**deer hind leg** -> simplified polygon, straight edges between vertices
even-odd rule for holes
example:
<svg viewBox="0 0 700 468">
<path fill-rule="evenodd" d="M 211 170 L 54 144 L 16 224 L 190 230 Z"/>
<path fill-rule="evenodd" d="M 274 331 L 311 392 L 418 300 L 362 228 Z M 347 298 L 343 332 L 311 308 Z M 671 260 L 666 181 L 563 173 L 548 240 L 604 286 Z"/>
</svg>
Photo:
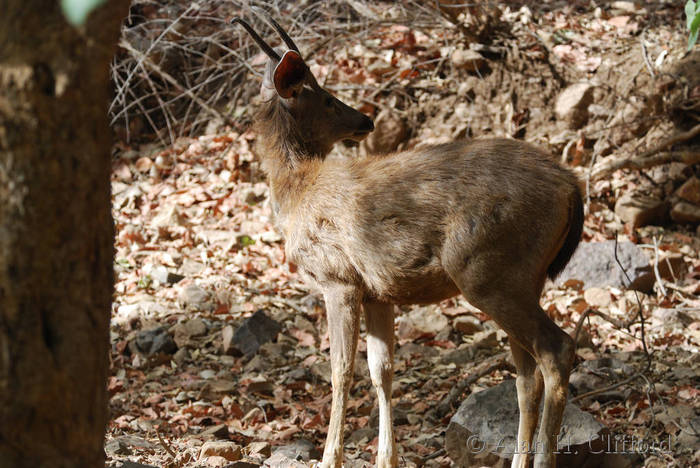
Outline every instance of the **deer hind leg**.
<svg viewBox="0 0 700 468">
<path fill-rule="evenodd" d="M 515 454 L 510 468 L 527 468 L 528 458 L 528 452 L 532 450 L 532 444 L 539 414 L 539 406 L 541 401 L 543 389 L 543 379 L 535 360 L 517 341 L 509 339 L 514 362 L 517 370 L 517 377 L 516 382 L 519 411 L 519 423 Z"/>
<path fill-rule="evenodd" d="M 574 362 L 575 346 L 573 339 L 550 320 L 543 339 L 545 343 L 535 342 L 534 347 L 539 368 L 541 369 L 544 379 L 544 405 L 542 417 L 539 428 L 536 454 L 533 468 L 549 468 L 555 466 L 555 456 L 553 452 L 557 450 L 557 443 L 567 397 L 568 390 L 569 376 Z"/>
<path fill-rule="evenodd" d="M 359 327 L 359 317 L 361 305 L 358 291 L 351 287 L 345 286 L 337 286 L 324 291 L 330 346 L 330 357 L 332 376 L 332 400 L 329 427 L 321 465 L 322 468 L 341 468 L 343 457 L 343 434 L 348 395 L 352 381 L 354 362 L 357 347 Z"/>
<path fill-rule="evenodd" d="M 509 335 L 511 342 L 516 341 L 524 351 L 533 357 L 543 378 L 544 388 L 544 408 L 536 444 L 532 447 L 535 454 L 534 468 L 553 468 L 555 464 L 555 453 L 557 446 L 557 440 L 567 396 L 569 375 L 573 362 L 575 350 L 573 340 L 550 319 L 539 305 L 539 280 L 527 277 L 529 269 L 519 265 L 511 264 L 512 260 L 499 259 L 497 268 L 478 262 L 473 263 L 485 268 L 467 268 L 450 275 L 469 302 L 489 315 Z M 524 422 L 531 425 L 531 421 L 526 414 Z"/>
<path fill-rule="evenodd" d="M 367 357 L 371 380 L 377 394 L 379 410 L 379 426 L 378 449 L 376 463 L 377 468 L 396 468 L 398 464 L 398 456 L 394 438 L 391 401 L 391 392 L 393 373 L 394 341 L 394 306 L 390 304 L 366 303 L 364 307 L 365 319 L 367 330 Z"/>
</svg>

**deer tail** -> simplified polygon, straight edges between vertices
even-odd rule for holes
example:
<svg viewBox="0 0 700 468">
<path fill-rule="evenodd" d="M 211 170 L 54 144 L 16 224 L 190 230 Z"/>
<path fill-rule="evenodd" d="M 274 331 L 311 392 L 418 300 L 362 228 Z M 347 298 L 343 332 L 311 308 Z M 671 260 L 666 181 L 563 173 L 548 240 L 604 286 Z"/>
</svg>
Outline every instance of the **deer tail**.
<svg viewBox="0 0 700 468">
<path fill-rule="evenodd" d="M 578 184 L 576 184 L 575 189 L 571 196 L 569 219 L 569 229 L 567 235 L 561 248 L 547 270 L 547 274 L 550 279 L 554 279 L 566 266 L 578 246 L 582 234 L 584 217 L 582 197 Z"/>
</svg>

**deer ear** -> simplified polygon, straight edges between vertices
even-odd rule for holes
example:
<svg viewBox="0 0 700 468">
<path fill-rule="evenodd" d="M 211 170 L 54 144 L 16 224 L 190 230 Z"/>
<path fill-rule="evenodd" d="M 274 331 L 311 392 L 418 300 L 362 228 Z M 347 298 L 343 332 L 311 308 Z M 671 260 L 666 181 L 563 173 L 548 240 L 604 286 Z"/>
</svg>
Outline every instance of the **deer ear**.
<svg viewBox="0 0 700 468">
<path fill-rule="evenodd" d="M 286 99 L 295 96 L 296 92 L 301 88 L 305 79 L 308 68 L 302 58 L 296 51 L 288 50 L 282 57 L 274 70 L 273 77 L 274 86 L 279 96 Z"/>
</svg>

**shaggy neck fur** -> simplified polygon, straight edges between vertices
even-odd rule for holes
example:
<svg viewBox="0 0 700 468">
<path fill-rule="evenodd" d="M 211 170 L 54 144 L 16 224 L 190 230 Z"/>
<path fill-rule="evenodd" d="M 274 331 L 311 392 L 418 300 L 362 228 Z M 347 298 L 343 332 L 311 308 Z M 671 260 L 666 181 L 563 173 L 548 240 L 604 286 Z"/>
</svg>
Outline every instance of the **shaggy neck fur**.
<svg viewBox="0 0 700 468">
<path fill-rule="evenodd" d="M 309 179 L 315 172 L 314 168 L 324 159 L 328 151 L 319 151 L 312 142 L 304 139 L 297 123 L 291 112 L 277 97 L 265 103 L 256 116 L 255 130 L 258 136 L 255 151 L 260 159 L 263 170 L 267 173 L 272 194 L 274 211 L 287 211 L 290 201 L 299 195 L 308 184 Z"/>
</svg>

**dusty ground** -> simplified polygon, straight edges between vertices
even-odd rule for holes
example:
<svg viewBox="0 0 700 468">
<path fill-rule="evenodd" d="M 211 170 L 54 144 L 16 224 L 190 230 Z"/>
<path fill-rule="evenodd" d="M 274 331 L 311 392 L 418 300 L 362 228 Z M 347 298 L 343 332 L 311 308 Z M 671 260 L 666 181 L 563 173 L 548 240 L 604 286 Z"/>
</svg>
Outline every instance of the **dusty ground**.
<svg viewBox="0 0 700 468">
<path fill-rule="evenodd" d="M 371 145 L 407 148 L 467 137 L 494 135 L 524 139 L 546 148 L 575 168 L 588 189 L 584 241 L 625 237 L 639 244 L 659 243 L 661 250 L 681 256 L 684 274 L 641 297 L 652 364 L 642 377 L 620 388 L 620 398 L 583 400 L 579 404 L 615 432 L 652 440 L 673 440 L 668 453 L 644 453 L 632 466 L 692 466 L 700 463 L 698 429 L 700 320 L 698 235 L 693 224 L 668 224 L 633 229 L 613 213 L 616 200 L 626 193 L 649 193 L 665 198 L 699 169 L 676 162 L 641 171 L 619 170 L 595 177 L 590 174 L 599 164 L 636 155 L 697 124 L 682 105 L 699 90 L 697 59 L 687 55 L 682 6 L 654 2 L 643 7 L 625 1 L 616 7 L 588 2 L 506 6 L 502 3 L 482 17 L 456 16 L 476 36 L 470 38 L 435 12 L 432 22 L 382 22 L 367 17 L 400 18 L 403 13 L 390 4 L 367 2 L 359 16 L 369 23 L 360 36 L 319 49 L 310 62 L 318 78 L 345 101 L 377 117 L 379 137 Z M 172 144 L 117 143 L 112 186 L 116 237 L 116 282 L 111 331 L 111 419 L 106 442 L 107 466 L 120 466 L 124 460 L 169 467 L 215 466 L 223 461 L 198 457 L 202 442 L 214 438 L 238 442 L 251 462 L 266 459 L 266 443 L 274 448 L 302 438 L 322 450 L 329 413 L 330 393 L 327 334 L 321 299 L 307 288 L 285 262 L 281 237 L 273 230 L 264 177 L 249 149 L 257 135 L 245 130 L 254 105 L 247 87 L 231 110 L 236 125 L 212 125 L 203 137 L 175 137 Z M 451 466 L 443 450 L 445 429 L 452 413 L 440 417 L 436 409 L 452 387 L 486 359 L 508 349 L 504 333 L 496 333 L 470 363 L 459 367 L 443 357 L 497 327 L 459 298 L 420 310 L 443 326 L 433 330 L 408 320 L 399 328 L 393 403 L 405 415 L 396 427 L 402 466 Z M 372 460 L 376 445 L 376 410 L 361 343 L 346 427 L 346 466 L 362 466 Z M 584 310 L 592 306 L 624 322 L 634 318 L 637 303 L 627 290 L 604 288 L 609 300 L 590 305 L 576 283 L 546 290 L 542 306 L 568 331 L 572 331 Z M 578 354 L 581 361 L 613 356 L 641 371 L 645 368 L 638 323 L 624 330 L 593 316 L 585 327 L 586 340 Z M 279 335 L 250 358 L 227 349 L 229 332 L 258 309 L 282 325 Z M 579 81 L 592 84 L 588 115 L 577 129 L 555 113 L 555 102 L 562 90 Z M 163 325 L 176 344 L 151 355 L 137 345 L 147 331 Z M 464 392 L 465 396 L 515 376 L 505 367 L 484 376 Z M 480 335 L 456 330 L 457 317 L 471 316 Z M 470 42 L 482 54 L 476 65 L 460 56 Z M 367 148 L 339 148 L 335 157 L 353 157 Z M 314 51 L 323 36 L 298 45 Z"/>
</svg>

